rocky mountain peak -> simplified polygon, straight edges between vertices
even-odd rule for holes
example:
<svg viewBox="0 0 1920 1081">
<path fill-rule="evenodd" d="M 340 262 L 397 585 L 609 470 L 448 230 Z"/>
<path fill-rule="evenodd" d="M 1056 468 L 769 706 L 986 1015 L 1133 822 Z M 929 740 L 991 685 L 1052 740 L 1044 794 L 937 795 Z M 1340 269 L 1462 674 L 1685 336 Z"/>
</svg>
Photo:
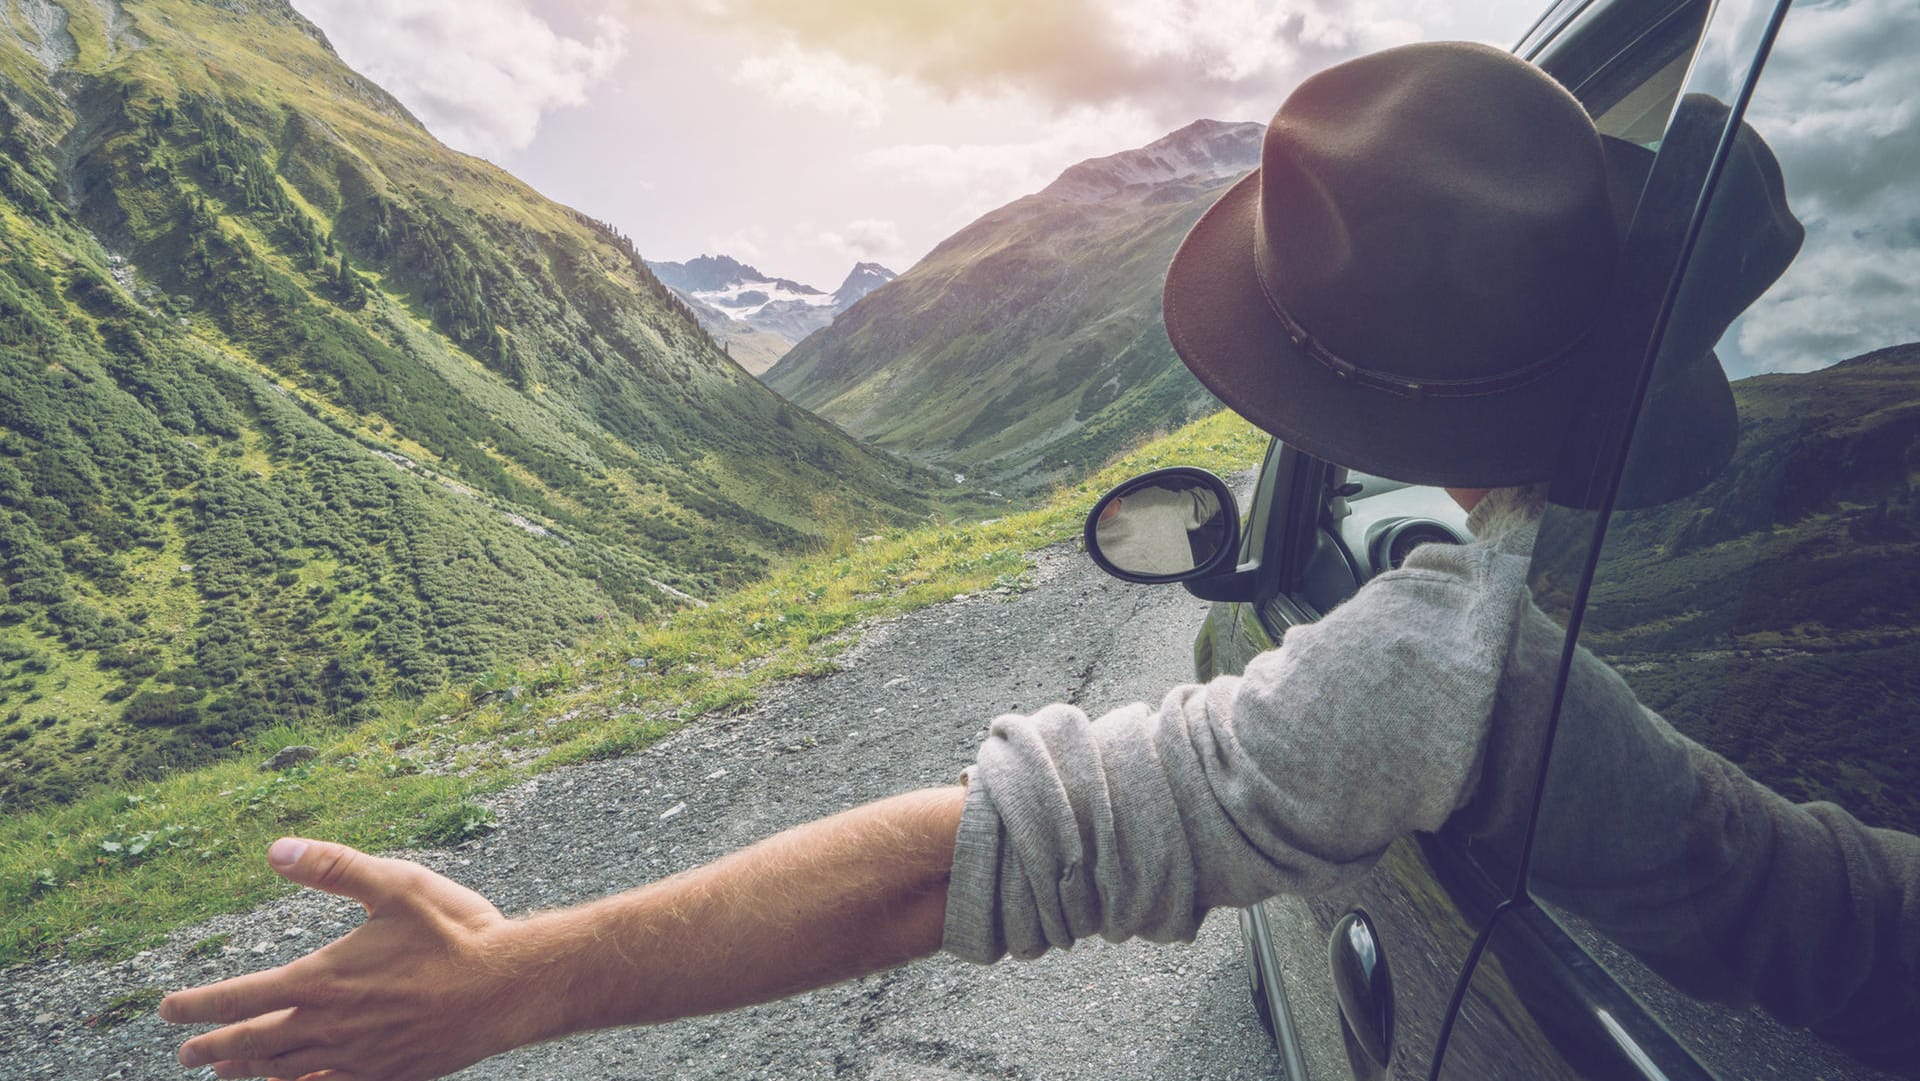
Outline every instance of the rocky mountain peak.
<svg viewBox="0 0 1920 1081">
<path fill-rule="evenodd" d="M 1251 122 L 1236 123 L 1201 119 L 1140 148 L 1089 160 L 1070 167 L 1040 194 L 1075 201 L 1095 201 L 1111 197 L 1137 185 L 1154 186 L 1180 181 L 1210 182 L 1239 175 L 1258 166 L 1265 125 Z"/>
<path fill-rule="evenodd" d="M 297 11 L 288 0 L 215 0 L 213 5 L 237 15 L 261 17 L 274 22 L 290 24 L 299 31 L 322 45 L 330 52 L 334 52 L 333 46 L 319 27 Z"/>
<path fill-rule="evenodd" d="M 793 280 L 773 277 L 726 255 L 702 255 L 686 262 L 648 262 L 656 277 L 688 303 L 703 326 L 729 347 L 730 355 L 751 373 L 759 374 L 799 341 L 831 323 L 836 316 L 897 275 L 879 263 L 863 262 L 856 264 L 839 288 L 831 294 Z"/>
<path fill-rule="evenodd" d="M 896 278 L 897 274 L 881 264 L 870 262 L 861 262 L 856 264 L 843 283 L 835 292 L 836 309 L 843 310 L 863 298 L 874 290 Z"/>
<path fill-rule="evenodd" d="M 806 295 L 824 295 L 819 289 L 787 279 L 770 277 L 752 265 L 745 264 L 729 256 L 703 254 L 684 263 L 649 261 L 648 265 L 661 280 L 670 287 L 689 293 L 708 293 L 737 291 L 745 287 L 771 295 L 778 292 Z"/>
</svg>

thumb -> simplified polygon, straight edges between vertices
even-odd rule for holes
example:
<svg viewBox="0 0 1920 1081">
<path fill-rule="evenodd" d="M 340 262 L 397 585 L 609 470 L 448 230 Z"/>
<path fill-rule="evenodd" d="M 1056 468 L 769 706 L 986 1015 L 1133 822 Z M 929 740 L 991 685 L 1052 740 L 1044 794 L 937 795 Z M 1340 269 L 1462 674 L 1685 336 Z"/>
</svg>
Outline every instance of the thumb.
<svg viewBox="0 0 1920 1081">
<path fill-rule="evenodd" d="M 405 866 L 396 861 L 371 856 L 350 847 L 334 843 L 287 837 L 275 841 L 268 850 L 267 859 L 273 870 L 292 882 L 359 901 L 371 910 L 384 906 L 396 895 L 402 875 L 395 867 Z"/>
</svg>

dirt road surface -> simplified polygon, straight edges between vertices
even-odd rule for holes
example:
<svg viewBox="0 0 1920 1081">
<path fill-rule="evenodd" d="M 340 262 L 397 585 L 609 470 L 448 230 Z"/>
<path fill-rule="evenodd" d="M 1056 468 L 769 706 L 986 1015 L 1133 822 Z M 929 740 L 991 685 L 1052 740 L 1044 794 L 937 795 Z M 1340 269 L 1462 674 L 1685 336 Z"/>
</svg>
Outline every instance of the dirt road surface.
<svg viewBox="0 0 1920 1081">
<path fill-rule="evenodd" d="M 423 861 L 479 890 L 510 913 L 586 900 L 697 865 L 783 828 L 902 790 L 956 780 L 995 715 L 1069 699 L 1093 712 L 1158 695 L 1191 676 L 1191 641 L 1206 608 L 1177 587 L 1133 587 L 1102 576 L 1073 545 L 1038 552 L 1030 589 L 977 594 L 870 627 L 835 675 L 780 686 L 739 716 L 701 720 L 641 754 L 549 772 L 492 797 L 499 829 L 458 849 L 417 854 Z M 893 972 L 731 1015 L 573 1038 L 504 1055 L 456 1075 L 468 1081 L 552 1079 L 1059 1079 L 1237 1081 L 1276 1077 L 1280 1066 L 1250 1006 L 1235 914 L 1217 911 L 1191 947 L 1091 942 L 1038 961 L 979 967 L 941 956 Z M 131 989 L 193 985 L 287 961 L 352 927 L 359 908 L 336 898 L 307 893 L 181 931 L 166 945 L 116 965 L 53 962 L 9 971 L 0 990 L 0 1079 L 169 1079 L 211 1077 L 177 1067 L 172 1056 L 182 1034 L 147 1013 L 118 1024 L 86 1023 Z M 189 958 L 187 947 L 217 933 L 232 936 L 217 957 Z"/>
</svg>

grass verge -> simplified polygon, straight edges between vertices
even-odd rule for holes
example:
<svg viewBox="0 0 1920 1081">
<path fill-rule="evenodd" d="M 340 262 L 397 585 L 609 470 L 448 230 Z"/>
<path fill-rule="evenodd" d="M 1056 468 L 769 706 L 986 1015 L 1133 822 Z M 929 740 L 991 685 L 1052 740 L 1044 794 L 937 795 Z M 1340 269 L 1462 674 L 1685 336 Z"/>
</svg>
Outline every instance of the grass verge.
<svg viewBox="0 0 1920 1081">
<path fill-rule="evenodd" d="M 380 717 L 355 729 L 276 730 L 273 743 L 315 745 L 319 755 L 284 772 L 262 773 L 254 763 L 278 746 L 259 746 L 260 755 L 183 772 L 157 782 L 95 791 L 70 804 L 7 816 L 0 833 L 0 966 L 51 957 L 121 957 L 159 941 L 170 931 L 216 914 L 247 908 L 289 888 L 268 870 L 261 855 L 273 838 L 293 831 L 375 850 L 459 842 L 489 830 L 489 816 L 472 800 L 543 769 L 633 751 L 705 713 L 743 709 L 770 681 L 826 674 L 858 625 L 980 590 L 1023 585 L 1032 550 L 1078 535 L 1085 510 L 1100 492 L 1134 473 L 1179 462 L 1230 472 L 1256 463 L 1267 438 L 1224 412 L 1148 444 L 1075 487 L 1060 490 L 1040 509 L 980 523 L 922 527 L 858 540 L 776 568 L 768 577 L 702 608 L 683 609 L 658 624 L 610 628 L 549 659 L 503 670 L 416 701 L 390 703 Z"/>
</svg>

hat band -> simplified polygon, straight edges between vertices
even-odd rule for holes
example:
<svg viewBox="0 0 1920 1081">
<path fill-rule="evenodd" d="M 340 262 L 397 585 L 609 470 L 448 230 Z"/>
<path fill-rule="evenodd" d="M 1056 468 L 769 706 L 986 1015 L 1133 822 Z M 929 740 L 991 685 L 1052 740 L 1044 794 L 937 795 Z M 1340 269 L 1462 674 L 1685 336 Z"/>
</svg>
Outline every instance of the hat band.
<svg viewBox="0 0 1920 1081">
<path fill-rule="evenodd" d="M 1496 375 L 1463 379 L 1412 379 L 1360 365 L 1331 351 L 1308 331 L 1279 298 L 1269 277 L 1266 243 L 1255 244 L 1255 273 L 1267 304 L 1294 346 L 1345 381 L 1410 399 L 1487 397 L 1511 391 L 1537 382 L 1564 365 L 1585 332 L 1544 358 Z"/>
</svg>

